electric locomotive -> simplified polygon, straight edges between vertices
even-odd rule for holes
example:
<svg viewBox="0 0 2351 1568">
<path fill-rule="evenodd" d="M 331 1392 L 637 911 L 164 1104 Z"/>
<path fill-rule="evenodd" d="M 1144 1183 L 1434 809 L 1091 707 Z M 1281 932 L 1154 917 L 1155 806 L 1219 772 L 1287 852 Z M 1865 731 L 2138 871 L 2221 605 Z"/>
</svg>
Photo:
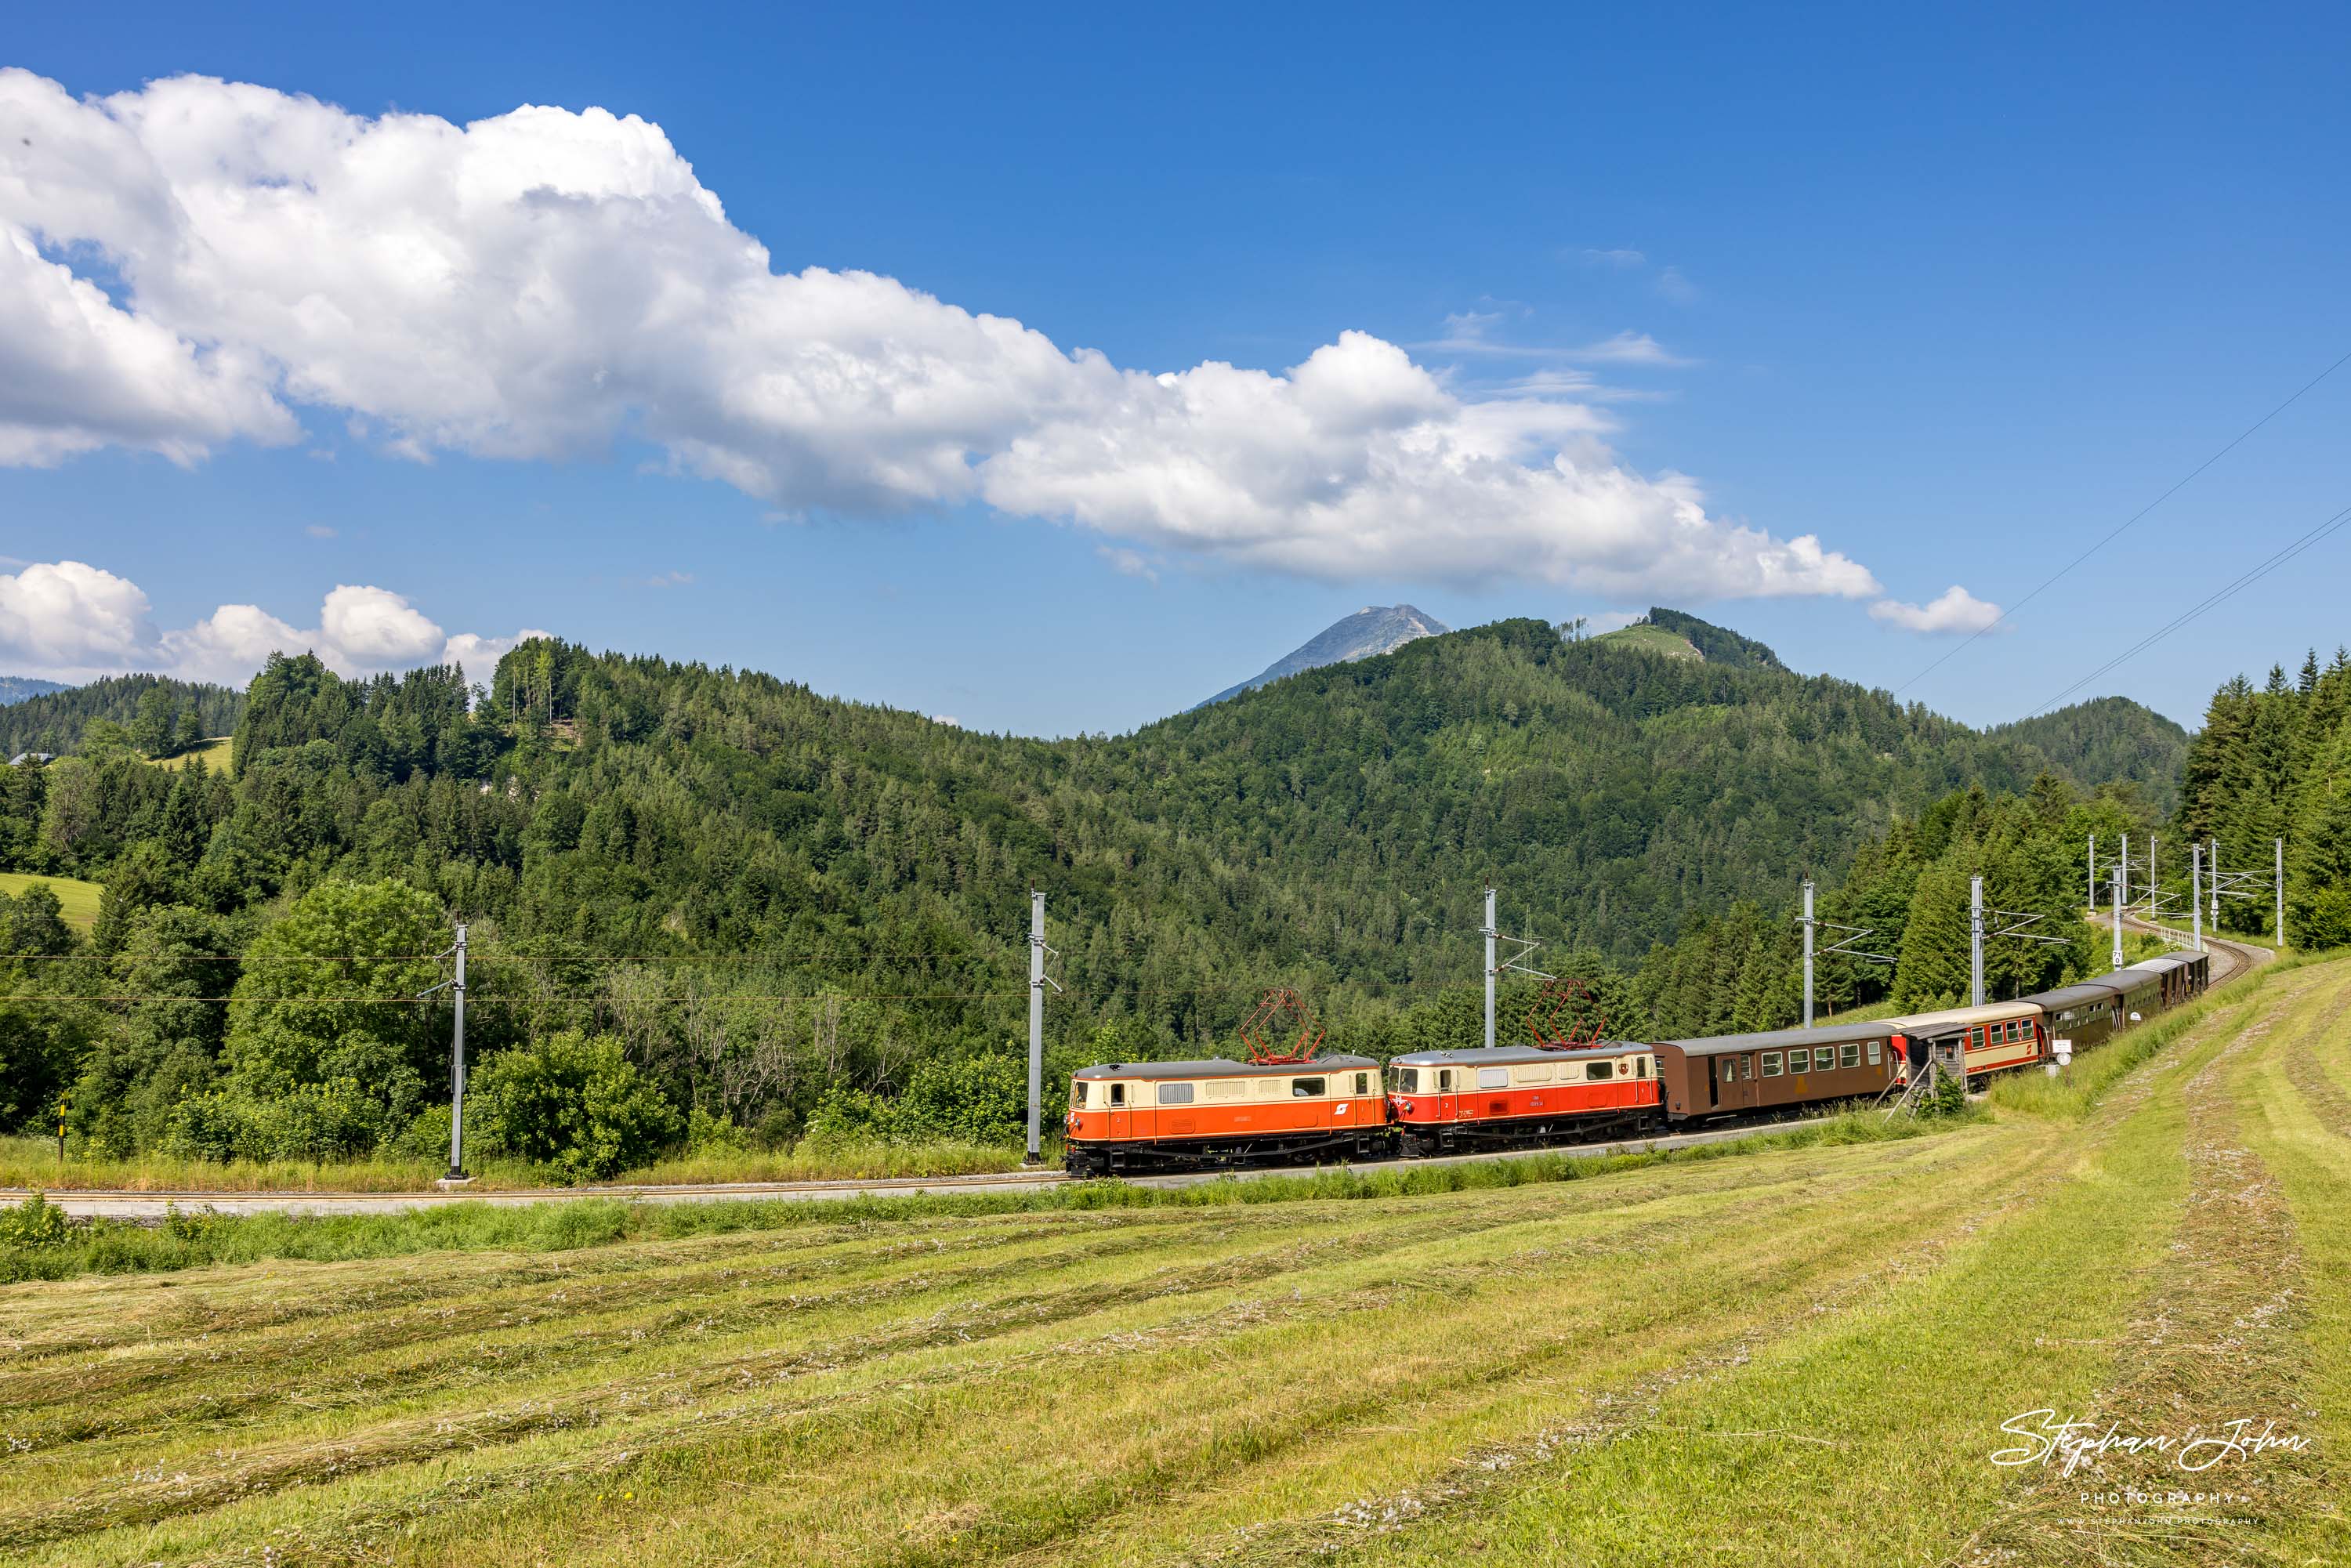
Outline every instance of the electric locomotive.
<svg viewBox="0 0 2351 1568">
<path fill-rule="evenodd" d="M 1412 1157 L 1468 1150 L 1587 1140 L 1663 1129 L 1655 1058 L 1650 1048 L 1637 1043 L 1610 1042 L 1573 1049 L 1516 1046 L 1416 1052 L 1395 1058 L 1388 1066 L 1388 1107 L 1402 1153 Z"/>
</svg>

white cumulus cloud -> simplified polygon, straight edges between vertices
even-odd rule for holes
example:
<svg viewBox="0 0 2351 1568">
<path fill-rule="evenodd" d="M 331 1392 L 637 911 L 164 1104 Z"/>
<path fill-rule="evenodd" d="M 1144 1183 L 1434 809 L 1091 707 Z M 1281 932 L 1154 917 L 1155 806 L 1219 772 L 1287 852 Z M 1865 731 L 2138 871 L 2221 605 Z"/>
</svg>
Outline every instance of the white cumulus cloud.
<svg viewBox="0 0 2351 1568">
<path fill-rule="evenodd" d="M 189 626 L 156 630 L 148 596 L 135 582 L 81 561 L 27 564 L 15 574 L 0 574 L 0 658 L 11 671 L 72 681 L 133 669 L 166 673 L 190 679 L 244 684 L 272 653 L 313 653 L 345 675 L 462 661 L 470 678 L 486 679 L 499 656 L 522 641 L 549 633 L 528 629 L 508 639 L 462 633 L 450 636 L 401 595 L 377 586 L 339 585 L 323 597 L 315 626 L 305 630 L 254 604 L 225 604 Z"/>
<path fill-rule="evenodd" d="M 329 413 L 359 439 L 423 462 L 441 453 L 550 460 L 649 441 L 674 471 L 723 480 L 786 516 L 885 514 L 980 500 L 1161 552 L 1331 578 L 1537 579 L 1626 596 L 1871 595 L 1870 572 L 1809 535 L 1787 538 L 1710 513 L 1695 480 L 1633 472 L 1601 443 L 1609 423 L 1565 387 L 1465 395 L 1379 338 L 1350 331 L 1281 372 L 1211 362 L 1155 375 L 1059 345 L 1019 321 L 961 308 L 885 276 L 820 267 L 778 271 L 766 246 L 737 227 L 660 128 L 634 116 L 530 106 L 463 126 L 419 112 L 366 116 L 262 87 L 185 76 L 103 98 L 76 99 L 55 80 L 0 69 L 0 463 L 54 463 L 104 444 L 146 449 L 186 464 L 229 440 L 298 441 L 298 409 Z M 339 606 L 353 651 L 421 648 L 423 626 L 380 601 Z M 1670 362 L 1655 340 L 1629 334 L 1576 353 L 1607 362 Z"/>
<path fill-rule="evenodd" d="M 1911 632 L 1923 633 L 1971 632 L 1986 630 L 1998 621 L 2001 613 L 1999 606 L 1978 599 L 1959 585 L 1952 585 L 1938 597 L 1923 605 L 1883 598 L 1868 607 L 1871 617 Z"/>
<path fill-rule="evenodd" d="M 134 582 L 80 561 L 26 564 L 15 574 L 0 575 L 0 648 L 7 649 L 34 672 L 118 667 L 152 641 L 149 599 Z"/>
</svg>

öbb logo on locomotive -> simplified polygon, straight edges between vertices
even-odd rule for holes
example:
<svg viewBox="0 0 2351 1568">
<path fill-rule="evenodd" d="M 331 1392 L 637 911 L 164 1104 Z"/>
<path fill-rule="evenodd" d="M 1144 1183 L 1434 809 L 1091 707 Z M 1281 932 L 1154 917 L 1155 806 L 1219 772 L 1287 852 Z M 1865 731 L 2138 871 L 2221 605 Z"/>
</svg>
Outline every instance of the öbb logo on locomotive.
<svg viewBox="0 0 2351 1568">
<path fill-rule="evenodd" d="M 2201 994 L 2210 983 L 2210 955 L 2179 952 L 2013 1001 L 1812 1028 L 1681 1040 L 1626 1040 L 1557 1027 L 1558 998 L 1530 1020 L 1531 1044 L 1414 1052 L 1388 1060 L 1321 1052 L 1322 1034 L 1293 991 L 1272 991 L 1243 1027 L 1244 1058 L 1096 1064 L 1071 1075 L 1064 1164 L 1074 1175 L 1403 1157 L 1635 1136 L 1880 1095 L 1935 1064 L 1970 1082 L 2054 1061 L 2059 1041 L 2085 1049 Z"/>
</svg>

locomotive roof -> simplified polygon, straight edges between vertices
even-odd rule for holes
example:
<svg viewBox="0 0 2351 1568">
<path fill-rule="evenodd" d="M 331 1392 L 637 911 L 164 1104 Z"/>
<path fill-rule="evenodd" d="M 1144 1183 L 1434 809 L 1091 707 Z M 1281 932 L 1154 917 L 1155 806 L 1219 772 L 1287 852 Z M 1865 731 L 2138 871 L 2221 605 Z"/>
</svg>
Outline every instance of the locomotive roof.
<svg viewBox="0 0 2351 1568">
<path fill-rule="evenodd" d="M 1580 1060 L 1646 1051 L 1650 1048 L 1634 1041 L 1604 1041 L 1593 1047 L 1571 1050 L 1518 1046 L 1419 1051 L 1391 1058 L 1391 1065 L 1414 1066 L 1443 1064 L 1510 1065 L 1564 1060 Z"/>
<path fill-rule="evenodd" d="M 1886 1039 L 1894 1029 L 1895 1019 L 1876 1019 L 1826 1026 L 1659 1041 L 1688 1056 L 1701 1057 L 1760 1050 L 1771 1050 Z"/>
<path fill-rule="evenodd" d="M 2004 1019 L 2041 1011 L 2041 1005 L 2029 998 L 2011 1001 L 1942 1009 L 1885 1020 L 1888 1028 L 1906 1034 Z"/>
<path fill-rule="evenodd" d="M 1344 1054 L 1320 1055 L 1309 1062 L 1271 1065 L 1217 1059 L 1090 1065 L 1071 1074 L 1074 1080 L 1176 1080 L 1239 1077 L 1301 1076 L 1330 1071 L 1376 1069 L 1381 1065 L 1371 1058 Z"/>
</svg>

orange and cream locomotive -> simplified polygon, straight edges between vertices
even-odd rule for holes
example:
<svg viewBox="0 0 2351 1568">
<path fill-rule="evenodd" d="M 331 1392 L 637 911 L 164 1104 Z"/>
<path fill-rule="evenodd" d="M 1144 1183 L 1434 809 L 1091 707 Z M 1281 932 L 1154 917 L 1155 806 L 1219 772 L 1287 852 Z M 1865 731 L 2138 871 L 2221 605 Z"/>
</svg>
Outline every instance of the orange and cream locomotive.
<svg viewBox="0 0 2351 1568">
<path fill-rule="evenodd" d="M 1285 1157 L 1302 1163 L 1384 1155 L 1389 1145 L 1379 1062 L 1364 1056 L 1332 1055 L 1302 1061 L 1259 1062 L 1210 1060 L 1097 1065 L 1074 1073 L 1067 1118 L 1067 1168 L 1092 1176 L 1173 1166 L 1216 1167 Z"/>
<path fill-rule="evenodd" d="M 1562 1050 L 1527 1046 L 1418 1052 L 1397 1057 L 1389 1063 L 1389 1111 L 1403 1154 L 1417 1156 L 1472 1149 L 1572 1141 L 1661 1129 L 1664 1124 L 1653 1053 L 1644 1045 L 1610 1042 L 1588 1048 Z"/>
</svg>

